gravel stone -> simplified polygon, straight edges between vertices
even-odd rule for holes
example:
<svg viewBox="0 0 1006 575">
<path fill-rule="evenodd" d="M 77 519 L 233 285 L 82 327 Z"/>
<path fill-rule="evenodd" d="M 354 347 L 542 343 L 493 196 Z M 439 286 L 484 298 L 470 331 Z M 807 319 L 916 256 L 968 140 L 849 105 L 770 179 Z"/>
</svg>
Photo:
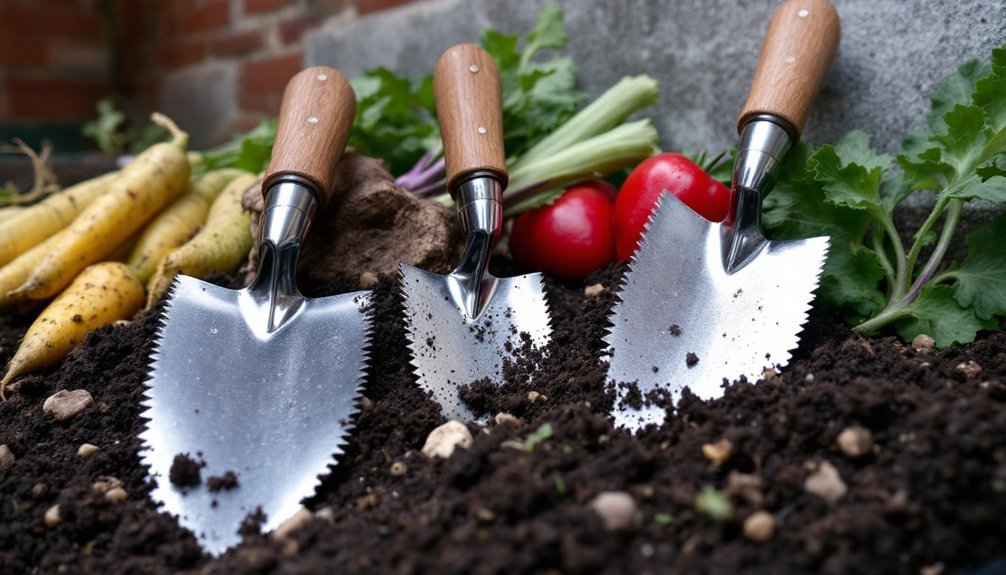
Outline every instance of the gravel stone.
<svg viewBox="0 0 1006 575">
<path fill-rule="evenodd" d="M 57 421 L 63 422 L 71 420 L 95 403 L 90 393 L 82 389 L 78 389 L 72 391 L 64 390 L 60 390 L 48 398 L 43 405 L 43 411 L 52 414 Z"/>
<path fill-rule="evenodd" d="M 436 457 L 449 458 L 457 447 L 467 448 L 471 446 L 474 440 L 472 434 L 464 424 L 458 421 L 451 420 L 433 430 L 429 435 L 422 449 L 423 454 L 429 457 Z"/>
</svg>

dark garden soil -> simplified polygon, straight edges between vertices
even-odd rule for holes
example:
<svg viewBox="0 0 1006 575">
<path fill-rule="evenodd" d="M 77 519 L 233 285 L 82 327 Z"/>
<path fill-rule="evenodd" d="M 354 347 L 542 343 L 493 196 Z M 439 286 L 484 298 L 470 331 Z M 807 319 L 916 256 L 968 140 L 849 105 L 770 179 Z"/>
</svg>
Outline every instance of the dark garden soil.
<svg viewBox="0 0 1006 575">
<path fill-rule="evenodd" d="M 510 383 L 492 398 L 478 385 L 467 391 L 472 399 L 514 415 L 519 421 L 472 428 L 474 445 L 446 459 L 429 459 L 420 452 L 429 432 L 444 420 L 413 383 L 394 278 L 382 278 L 375 287 L 377 323 L 365 399 L 345 456 L 308 504 L 315 518 L 286 538 L 250 534 L 240 547 L 215 560 L 203 555 L 193 537 L 147 498 L 151 486 L 138 459 L 139 405 L 157 315 L 95 332 L 56 370 L 22 379 L 19 390 L 0 406 L 0 439 L 17 459 L 0 470 L 0 573 L 612 573 L 954 573 L 980 568 L 1006 552 L 1006 334 L 988 334 L 973 344 L 942 351 L 918 351 L 892 338 L 866 340 L 824 315 L 813 315 L 792 363 L 778 375 L 758 384 L 734 383 L 720 400 L 705 402 L 687 396 L 667 424 L 634 437 L 612 428 L 606 413 L 611 404 L 598 356 L 607 316 L 622 269 L 613 266 L 580 285 L 548 284 L 556 332 L 549 356 L 527 384 Z M 638 522 L 610 532 L 590 503 L 605 490 L 628 492 L 639 508 Z M 73 421 L 59 423 L 41 409 L 44 400 L 59 389 L 89 389 L 96 403 Z M 7 362 L 28 320 L 0 316 L 0 361 Z M 867 452 L 854 458 L 840 449 L 837 437 L 849 427 L 855 429 Z M 123 502 L 105 497 L 113 476 L 129 495 Z M 768 539 L 760 540 L 751 514 L 775 527 Z M 536 443 L 524 440 L 548 423 L 553 433 Z M 97 445 L 100 451 L 86 459 L 76 453 L 83 442 Z M 58 503 L 60 522 L 47 527 L 45 512 Z M 598 295 L 585 296 L 584 286 L 599 282 L 607 289 Z M 511 382 L 522 381 L 520 365 L 510 369 Z M 823 491 L 813 485 L 836 470 Z M 314 288 L 315 293 L 342 289 L 334 285 Z"/>
</svg>

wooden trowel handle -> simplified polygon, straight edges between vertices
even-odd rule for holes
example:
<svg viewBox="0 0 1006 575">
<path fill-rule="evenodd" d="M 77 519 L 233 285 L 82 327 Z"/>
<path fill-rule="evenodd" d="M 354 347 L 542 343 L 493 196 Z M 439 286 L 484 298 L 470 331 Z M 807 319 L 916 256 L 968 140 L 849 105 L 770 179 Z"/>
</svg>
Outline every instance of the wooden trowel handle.
<svg viewBox="0 0 1006 575">
<path fill-rule="evenodd" d="M 836 9 L 826 0 L 788 0 L 776 10 L 770 22 L 751 90 L 738 123 L 739 131 L 754 116 L 766 114 L 777 117 L 787 123 L 792 136 L 799 140 L 812 103 L 830 66 L 838 46 L 840 35 L 840 21 Z"/>
<path fill-rule="evenodd" d="M 331 67 L 315 66 L 303 70 L 292 77 L 285 88 L 277 125 L 277 131 L 271 158 L 264 180 L 263 193 L 278 179 L 292 176 L 306 180 L 312 185 L 321 209 L 327 204 L 333 192 L 336 166 L 344 150 L 354 118 L 356 105 L 355 95 L 349 83 L 341 73 Z"/>
<path fill-rule="evenodd" d="M 505 187 L 508 179 L 502 133 L 502 96 L 498 70 L 490 55 L 479 47 L 471 44 L 459 44 L 448 49 L 441 55 L 434 70 L 433 81 L 437 115 L 442 133 L 448 189 L 453 191 L 456 184 L 476 173 L 484 173 L 494 176 Z"/>
</svg>

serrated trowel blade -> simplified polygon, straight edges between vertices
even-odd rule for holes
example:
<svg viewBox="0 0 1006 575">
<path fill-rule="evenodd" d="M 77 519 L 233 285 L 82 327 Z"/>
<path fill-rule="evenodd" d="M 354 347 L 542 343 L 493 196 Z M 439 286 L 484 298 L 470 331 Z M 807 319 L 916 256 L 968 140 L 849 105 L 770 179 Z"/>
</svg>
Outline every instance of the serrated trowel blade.
<svg viewBox="0 0 1006 575">
<path fill-rule="evenodd" d="M 195 535 L 213 556 L 240 542 L 239 528 L 245 517 L 259 509 L 267 516 L 262 528 L 268 532 L 298 510 L 301 500 L 313 494 L 321 475 L 326 474 L 345 444 L 361 390 L 367 360 L 372 321 L 367 310 L 369 291 L 303 300 L 295 318 L 269 334 L 251 326 L 241 311 L 250 296 L 246 290 L 234 291 L 180 275 L 169 298 L 157 336 L 144 400 L 146 427 L 140 436 L 144 446 L 140 456 L 157 484 L 151 496 Z M 178 453 L 205 462 L 199 486 L 180 488 L 168 481 L 172 463 Z M 207 479 L 230 471 L 238 475 L 235 489 L 212 492 L 207 488 Z"/>
<path fill-rule="evenodd" d="M 750 263 L 731 274 L 723 269 L 721 224 L 707 221 L 671 194 L 664 194 L 651 219 L 613 307 L 606 340 L 610 354 L 607 381 L 615 384 L 618 396 L 614 411 L 615 424 L 634 432 L 651 423 L 662 424 L 665 418 L 665 408 L 627 400 L 626 384 L 635 383 L 644 397 L 654 392 L 667 394 L 675 405 L 685 385 L 703 400 L 722 396 L 724 383 L 743 377 L 755 382 L 766 368 L 785 365 L 799 340 L 827 254 L 828 238 L 822 237 L 792 241 L 767 241 Z"/>
<path fill-rule="evenodd" d="M 438 275 L 403 263 L 400 268 L 407 334 L 415 373 L 420 387 L 430 393 L 446 418 L 462 421 L 477 421 L 475 414 L 460 398 L 458 387 L 488 378 L 497 385 L 503 382 L 505 365 L 516 360 L 526 342 L 543 351 L 551 337 L 551 320 L 541 274 L 530 274 L 508 278 L 485 278 L 495 285 L 482 313 L 473 320 L 466 318 L 464 311 L 450 295 L 450 276 Z"/>
</svg>

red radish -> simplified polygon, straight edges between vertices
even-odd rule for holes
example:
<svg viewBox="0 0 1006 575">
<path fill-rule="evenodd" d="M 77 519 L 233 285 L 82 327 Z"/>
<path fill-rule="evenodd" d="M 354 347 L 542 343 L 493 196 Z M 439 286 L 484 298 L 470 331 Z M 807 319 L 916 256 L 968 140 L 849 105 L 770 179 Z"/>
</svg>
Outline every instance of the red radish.
<svg viewBox="0 0 1006 575">
<path fill-rule="evenodd" d="M 560 279 L 571 281 L 581 281 L 591 273 L 614 260 L 614 234 L 612 223 L 615 188 L 606 182 L 593 181 L 570 186 L 555 203 L 522 213 L 515 219 L 510 235 L 510 249 L 515 263 L 527 269 L 546 272 Z"/>
<path fill-rule="evenodd" d="M 730 192 L 728 188 L 714 179 L 699 166 L 685 156 L 675 153 L 663 153 L 651 157 L 639 164 L 630 174 L 621 187 L 614 205 L 614 222 L 616 254 L 619 261 L 627 260 L 635 250 L 646 223 L 661 192 L 665 190 L 673 194 L 698 213 L 710 221 L 722 221 L 728 212 Z"/>
</svg>

